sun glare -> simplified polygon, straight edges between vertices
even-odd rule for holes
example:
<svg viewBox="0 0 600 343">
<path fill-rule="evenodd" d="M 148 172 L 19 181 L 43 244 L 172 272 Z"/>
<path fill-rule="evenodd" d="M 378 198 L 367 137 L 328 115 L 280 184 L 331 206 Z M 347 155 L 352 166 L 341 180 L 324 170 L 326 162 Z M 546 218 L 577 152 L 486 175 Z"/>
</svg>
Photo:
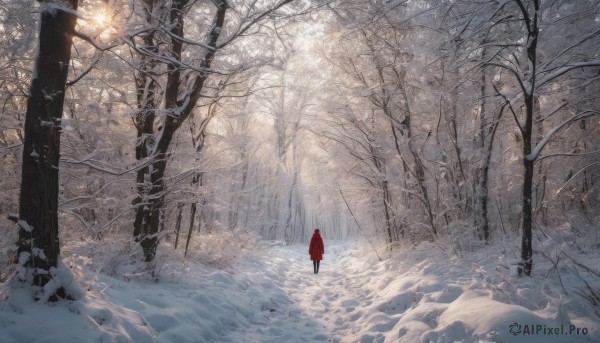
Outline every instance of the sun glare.
<svg viewBox="0 0 600 343">
<path fill-rule="evenodd" d="M 81 27 L 85 33 L 97 38 L 105 39 L 109 39 L 111 35 L 115 32 L 115 23 L 114 16 L 110 10 L 89 7 L 81 10 L 81 11 L 85 20 L 80 21 Z"/>
<path fill-rule="evenodd" d="M 101 27 L 107 25 L 109 20 L 108 15 L 107 17 L 106 13 L 99 13 L 93 17 L 93 19 L 96 25 Z"/>
<path fill-rule="evenodd" d="M 99 14 L 95 16 L 95 21 L 99 24 L 105 24 L 107 20 L 107 18 L 105 14 Z"/>
</svg>

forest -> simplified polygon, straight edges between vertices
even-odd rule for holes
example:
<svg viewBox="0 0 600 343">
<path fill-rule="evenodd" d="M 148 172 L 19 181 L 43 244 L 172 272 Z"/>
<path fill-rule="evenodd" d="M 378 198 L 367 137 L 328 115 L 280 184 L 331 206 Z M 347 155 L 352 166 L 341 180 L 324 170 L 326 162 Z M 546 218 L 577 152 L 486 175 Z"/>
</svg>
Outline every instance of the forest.
<svg viewBox="0 0 600 343">
<path fill-rule="evenodd" d="M 265 244 L 280 248 L 307 245 L 317 227 L 327 242 L 360 242 L 374 261 L 387 262 L 424 246 L 442 249 L 450 257 L 469 258 L 500 249 L 508 258 L 491 266 L 516 280 L 551 278 L 564 295 L 578 294 L 578 301 L 593 309 L 591 322 L 600 328 L 600 187 L 600 0 L 0 0 L 0 304 L 24 286 L 32 300 L 43 303 L 79 300 L 83 292 L 72 284 L 91 283 L 87 275 L 105 274 L 120 280 L 161 283 L 171 264 L 201 262 L 218 269 L 234 268 L 235 260 Z M 428 335 L 431 342 L 446 342 Z"/>
</svg>

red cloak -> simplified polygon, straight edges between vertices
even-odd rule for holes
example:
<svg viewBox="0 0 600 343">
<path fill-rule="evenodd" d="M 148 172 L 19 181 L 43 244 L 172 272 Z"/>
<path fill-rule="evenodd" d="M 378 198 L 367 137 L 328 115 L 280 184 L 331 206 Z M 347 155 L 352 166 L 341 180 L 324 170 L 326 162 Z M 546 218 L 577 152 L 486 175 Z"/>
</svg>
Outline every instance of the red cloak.
<svg viewBox="0 0 600 343">
<path fill-rule="evenodd" d="M 324 253 L 324 244 L 318 229 L 316 229 L 311 239 L 309 247 L 309 252 L 311 260 L 322 260 L 322 256 Z"/>
</svg>

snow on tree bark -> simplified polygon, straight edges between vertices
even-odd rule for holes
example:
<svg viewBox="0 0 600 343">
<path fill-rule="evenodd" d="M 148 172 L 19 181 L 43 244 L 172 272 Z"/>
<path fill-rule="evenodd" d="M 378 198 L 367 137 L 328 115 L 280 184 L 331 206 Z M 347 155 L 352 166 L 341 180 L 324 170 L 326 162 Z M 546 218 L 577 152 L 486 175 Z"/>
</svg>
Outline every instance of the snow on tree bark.
<svg viewBox="0 0 600 343">
<path fill-rule="evenodd" d="M 25 268 L 19 269 L 27 274 L 18 276 L 24 281 L 30 282 L 38 288 L 36 298 L 55 300 L 59 297 L 63 298 L 67 296 L 61 284 L 53 280 L 52 269 L 58 266 L 60 250 L 58 232 L 58 211 L 60 139 L 61 123 L 69 63 L 71 55 L 72 39 L 77 18 L 74 12 L 77 8 L 77 0 L 63 1 L 41 1 L 41 22 L 39 36 L 39 48 L 32 80 L 27 106 L 23 152 L 22 176 L 19 206 L 19 231 L 18 254 L 19 263 Z M 52 287 L 45 287 L 51 283 Z"/>
</svg>

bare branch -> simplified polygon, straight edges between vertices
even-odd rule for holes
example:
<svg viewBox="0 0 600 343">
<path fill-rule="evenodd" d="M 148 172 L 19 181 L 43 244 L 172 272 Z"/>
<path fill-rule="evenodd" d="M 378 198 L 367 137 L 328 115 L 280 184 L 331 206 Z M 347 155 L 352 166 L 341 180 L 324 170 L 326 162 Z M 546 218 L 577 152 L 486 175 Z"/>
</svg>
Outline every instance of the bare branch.
<svg viewBox="0 0 600 343">
<path fill-rule="evenodd" d="M 265 11 L 241 28 L 224 42 L 216 46 L 216 49 L 221 49 L 231 43 L 242 35 L 265 17 L 275 11 L 287 4 L 295 0 L 283 0 L 277 4 L 272 8 Z"/>
</svg>

